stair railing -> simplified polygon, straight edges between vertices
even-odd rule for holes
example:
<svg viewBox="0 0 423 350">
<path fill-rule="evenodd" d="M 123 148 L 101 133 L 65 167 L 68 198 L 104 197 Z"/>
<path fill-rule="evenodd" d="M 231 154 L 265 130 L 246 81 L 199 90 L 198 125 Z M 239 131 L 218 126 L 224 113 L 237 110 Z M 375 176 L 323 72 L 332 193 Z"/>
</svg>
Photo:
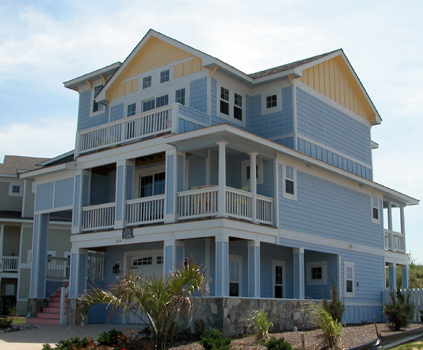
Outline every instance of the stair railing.
<svg viewBox="0 0 423 350">
<path fill-rule="evenodd" d="M 65 316 L 65 306 L 66 294 L 68 294 L 69 290 L 69 286 L 67 287 L 63 287 L 62 285 L 61 290 L 60 311 L 60 324 L 62 325 L 66 325 L 67 323 L 67 313 Z"/>
</svg>

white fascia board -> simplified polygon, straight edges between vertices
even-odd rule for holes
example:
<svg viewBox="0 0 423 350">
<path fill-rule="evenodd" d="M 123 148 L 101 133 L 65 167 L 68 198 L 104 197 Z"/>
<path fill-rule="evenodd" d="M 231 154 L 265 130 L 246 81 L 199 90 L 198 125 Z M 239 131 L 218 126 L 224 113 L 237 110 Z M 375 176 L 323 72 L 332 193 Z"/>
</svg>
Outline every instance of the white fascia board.
<svg viewBox="0 0 423 350">
<path fill-rule="evenodd" d="M 18 223 L 27 224 L 31 224 L 33 223 L 33 219 L 27 219 L 23 218 L 17 219 L 9 218 L 11 219 L 5 218 L 0 218 L 0 225 L 4 223 Z"/>
<path fill-rule="evenodd" d="M 239 137 L 247 139 L 251 142 L 255 142 L 267 147 L 271 148 L 273 152 L 288 156 L 306 163 L 323 169 L 353 181 L 357 182 L 357 185 L 367 186 L 372 189 L 379 191 L 388 196 L 392 196 L 402 203 L 409 205 L 417 205 L 419 200 L 377 183 L 358 176 L 314 158 L 256 135 L 250 133 L 227 124 L 221 124 L 219 125 L 192 131 L 186 133 L 166 136 L 165 138 L 168 139 L 168 143 L 172 144 L 192 138 L 202 137 L 210 135 L 212 133 L 225 133 L 231 134 L 232 137 Z M 224 135 L 222 134 L 222 138 L 224 141 Z"/>
<path fill-rule="evenodd" d="M 66 170 L 75 170 L 75 161 L 71 161 L 66 163 L 48 167 L 43 168 L 30 171 L 20 175 L 20 178 L 23 179 L 35 180 L 36 177 L 39 176 L 50 174 Z"/>
<path fill-rule="evenodd" d="M 386 250 L 385 251 L 385 263 L 395 263 L 398 265 L 407 265 L 409 260 L 409 256 L 407 253 L 397 252 Z"/>
<path fill-rule="evenodd" d="M 0 178 L 9 178 L 7 179 L 12 178 L 16 178 L 18 177 L 17 173 L 16 175 L 14 175 L 0 174 Z"/>
<path fill-rule="evenodd" d="M 81 170 L 108 164 L 115 163 L 120 160 L 125 159 L 131 159 L 162 152 L 164 152 L 173 147 L 164 141 L 162 136 L 155 138 L 139 142 L 135 142 L 130 144 L 121 146 L 111 149 L 85 155 L 80 155 L 76 160 L 75 170 Z"/>
<path fill-rule="evenodd" d="M 107 66 L 99 69 L 68 81 L 64 82 L 63 83 L 65 87 L 74 90 L 83 83 L 87 80 L 91 80 L 95 79 L 101 75 L 109 74 L 114 71 L 118 69 L 122 64 L 121 62 L 117 62 Z"/>
<path fill-rule="evenodd" d="M 41 166 L 45 166 L 50 164 L 59 160 L 67 157 L 74 154 L 74 150 L 67 152 L 57 156 L 53 158 L 51 158 L 41 163 L 37 164 L 37 165 Z"/>
</svg>

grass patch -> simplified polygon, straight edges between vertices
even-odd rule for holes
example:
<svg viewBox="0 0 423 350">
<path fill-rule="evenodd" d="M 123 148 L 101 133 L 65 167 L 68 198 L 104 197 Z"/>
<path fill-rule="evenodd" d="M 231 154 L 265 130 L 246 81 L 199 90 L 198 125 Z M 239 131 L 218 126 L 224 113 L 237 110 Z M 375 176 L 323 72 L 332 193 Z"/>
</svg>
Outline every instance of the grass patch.
<svg viewBox="0 0 423 350">
<path fill-rule="evenodd" d="M 404 344 L 394 348 L 391 349 L 393 350 L 422 350 L 423 348 L 423 341 L 418 341 L 416 342 Z"/>
<path fill-rule="evenodd" d="M 12 324 L 22 324 L 26 323 L 26 318 L 24 317 L 13 317 L 12 320 L 13 318 Z"/>
</svg>

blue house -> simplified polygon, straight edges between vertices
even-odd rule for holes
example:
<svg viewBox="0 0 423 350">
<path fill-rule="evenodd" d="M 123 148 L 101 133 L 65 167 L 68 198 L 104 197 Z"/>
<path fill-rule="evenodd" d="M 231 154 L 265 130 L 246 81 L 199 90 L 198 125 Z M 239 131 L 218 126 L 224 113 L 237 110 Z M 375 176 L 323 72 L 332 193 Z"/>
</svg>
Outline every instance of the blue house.
<svg viewBox="0 0 423 350">
<path fill-rule="evenodd" d="M 381 124 L 381 118 L 343 51 L 337 50 L 252 74 L 246 74 L 220 60 L 151 29 L 125 60 L 65 82 L 64 86 L 79 93 L 79 103 L 75 150 L 45 163 L 43 167 L 22 176 L 36 182 L 36 193 L 30 305 L 34 315 L 49 295 L 45 273 L 49 216 L 58 211 L 72 216 L 70 277 L 67 310 L 72 314 L 78 297 L 93 284 L 105 287 L 126 270 L 150 276 L 162 276 L 190 258 L 203 265 L 210 281 L 210 297 L 205 298 L 203 312 L 196 316 L 204 324 L 219 325 L 234 333 L 239 322 L 236 315 L 255 307 L 276 310 L 278 328 L 289 328 L 301 322 L 301 307 L 306 299 L 330 298 L 330 286 L 335 283 L 346 306 L 345 323 L 382 320 L 381 292 L 386 288 L 386 268 L 389 268 L 391 288 L 396 286 L 396 266 L 402 266 L 404 288 L 408 282 L 408 257 L 405 244 L 404 207 L 418 204 L 418 200 L 373 181 L 372 150 L 379 146 L 371 140 L 371 127 Z M 104 322 L 107 316 L 99 309 L 89 315 L 88 322 Z M 131 316 L 122 316 L 114 322 L 133 323 Z M 395 210 L 400 218 L 399 230 L 394 231 Z"/>
</svg>

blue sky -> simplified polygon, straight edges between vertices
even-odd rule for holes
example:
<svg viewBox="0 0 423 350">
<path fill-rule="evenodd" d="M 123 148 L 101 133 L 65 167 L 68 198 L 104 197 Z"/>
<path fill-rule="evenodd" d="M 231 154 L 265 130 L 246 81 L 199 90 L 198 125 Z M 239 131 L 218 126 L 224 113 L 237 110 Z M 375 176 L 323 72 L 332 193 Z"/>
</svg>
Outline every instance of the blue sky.
<svg viewBox="0 0 423 350">
<path fill-rule="evenodd" d="M 5 154 L 51 157 L 73 149 L 78 101 L 77 93 L 64 88 L 62 83 L 73 78 L 118 61 L 123 61 L 150 28 L 154 29 L 218 58 L 247 73 L 251 73 L 340 48 L 344 50 L 383 119 L 383 124 L 372 129 L 372 139 L 381 146 L 373 154 L 375 181 L 419 199 L 423 199 L 423 83 L 423 1 L 405 1 L 273 0 L 260 2 L 248 0 L 186 1 L 113 1 L 1 0 L 0 8 L 0 163 Z M 407 249 L 419 263 L 423 263 L 423 206 L 406 208 Z"/>
</svg>

